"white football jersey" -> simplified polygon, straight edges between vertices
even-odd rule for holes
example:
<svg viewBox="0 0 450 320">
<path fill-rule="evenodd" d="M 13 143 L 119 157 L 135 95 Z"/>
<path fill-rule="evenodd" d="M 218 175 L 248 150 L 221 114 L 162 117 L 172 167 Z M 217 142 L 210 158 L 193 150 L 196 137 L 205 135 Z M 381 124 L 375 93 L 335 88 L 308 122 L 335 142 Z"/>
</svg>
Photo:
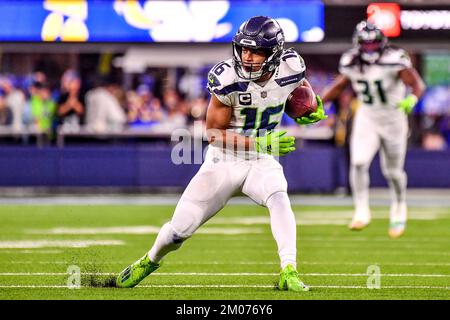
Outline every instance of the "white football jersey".
<svg viewBox="0 0 450 320">
<path fill-rule="evenodd" d="M 276 129 L 279 125 L 283 114 L 286 100 L 289 95 L 294 89 L 300 85 L 305 77 L 306 66 L 300 55 L 294 49 L 288 49 L 283 52 L 280 60 L 280 64 L 276 69 L 272 77 L 262 86 L 252 81 L 245 80 L 239 77 L 235 71 L 232 59 L 221 62 L 213 67 L 208 75 L 208 90 L 218 98 L 223 103 L 233 108 L 232 116 L 229 128 L 235 132 L 249 136 L 255 136 L 259 131 Z"/>
<path fill-rule="evenodd" d="M 405 85 L 399 77 L 398 72 L 404 69 L 411 68 L 412 65 L 408 54 L 402 49 L 388 47 L 383 52 L 380 58 L 375 63 L 371 64 L 362 63 L 359 57 L 358 50 L 354 48 L 344 53 L 340 59 L 339 68 L 339 72 L 350 79 L 354 90 L 357 94 L 362 107 L 370 109 L 374 112 L 379 112 L 383 113 L 395 110 L 395 113 L 400 112 L 398 105 L 399 101 L 405 98 L 407 89 Z"/>
</svg>

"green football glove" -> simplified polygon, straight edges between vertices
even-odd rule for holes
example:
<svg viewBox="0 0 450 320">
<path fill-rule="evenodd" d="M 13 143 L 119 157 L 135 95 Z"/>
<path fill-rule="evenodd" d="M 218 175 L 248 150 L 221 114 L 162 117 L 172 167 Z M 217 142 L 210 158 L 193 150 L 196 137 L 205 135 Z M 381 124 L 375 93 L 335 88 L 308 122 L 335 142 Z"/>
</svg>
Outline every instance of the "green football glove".
<svg viewBox="0 0 450 320">
<path fill-rule="evenodd" d="M 284 131 L 270 131 L 267 135 L 260 137 L 254 137 L 255 144 L 254 145 L 257 152 L 265 153 L 270 154 L 276 156 L 283 156 L 295 150 L 295 137 L 289 136 L 283 136 L 288 132 Z"/>
<path fill-rule="evenodd" d="M 398 107 L 404 112 L 407 114 L 411 113 L 414 107 L 417 103 L 418 99 L 414 94 L 411 94 L 406 97 L 406 98 L 402 100 L 398 103 Z"/>
<path fill-rule="evenodd" d="M 312 113 L 306 117 L 303 117 L 295 119 L 295 120 L 298 124 L 303 125 L 315 123 L 321 120 L 327 119 L 328 117 L 325 113 L 324 109 L 323 108 L 323 104 L 321 99 L 320 96 L 316 95 L 316 99 L 318 107 L 316 112 Z"/>
</svg>

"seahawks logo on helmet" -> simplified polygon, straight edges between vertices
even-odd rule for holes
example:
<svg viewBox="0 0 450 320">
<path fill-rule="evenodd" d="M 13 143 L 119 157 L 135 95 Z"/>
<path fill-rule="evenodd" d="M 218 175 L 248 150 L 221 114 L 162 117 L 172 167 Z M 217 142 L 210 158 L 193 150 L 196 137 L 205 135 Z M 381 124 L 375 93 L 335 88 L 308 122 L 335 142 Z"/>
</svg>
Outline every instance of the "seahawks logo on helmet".
<svg viewBox="0 0 450 320">
<path fill-rule="evenodd" d="M 283 52 L 284 40 L 285 42 L 284 34 L 278 22 L 270 17 L 260 16 L 256 16 L 243 23 L 233 38 L 232 44 L 233 48 L 233 57 L 234 67 L 239 77 L 246 80 L 256 80 L 266 73 L 274 71 L 280 64 L 280 58 Z M 258 71 L 247 71 L 243 66 L 241 55 L 243 46 L 245 47 L 257 50 L 262 49 L 266 54 L 266 59 Z"/>
</svg>

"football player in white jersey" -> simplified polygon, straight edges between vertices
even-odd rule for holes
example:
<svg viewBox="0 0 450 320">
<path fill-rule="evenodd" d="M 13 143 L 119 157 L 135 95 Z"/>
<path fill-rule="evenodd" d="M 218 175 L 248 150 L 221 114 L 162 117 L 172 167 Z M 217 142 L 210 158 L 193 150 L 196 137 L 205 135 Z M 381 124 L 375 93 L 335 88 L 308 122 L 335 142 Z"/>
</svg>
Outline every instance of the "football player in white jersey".
<svg viewBox="0 0 450 320">
<path fill-rule="evenodd" d="M 287 192 L 287 184 L 282 167 L 274 157 L 287 154 L 295 150 L 294 137 L 285 136 L 286 132 L 274 131 L 279 125 L 284 109 L 285 102 L 289 94 L 300 85 L 311 87 L 305 77 L 305 65 L 302 58 L 293 50 L 283 50 L 284 38 L 283 31 L 275 20 L 268 17 L 257 16 L 250 19 L 241 25 L 232 42 L 233 58 L 222 62 L 213 67 L 208 76 L 208 89 L 211 93 L 206 122 L 209 145 L 205 160 L 200 169 L 190 182 L 178 203 L 171 221 L 163 225 L 151 250 L 140 259 L 122 271 L 116 279 L 116 286 L 121 287 L 133 287 L 148 275 L 159 267 L 161 259 L 170 252 L 177 249 L 202 225 L 216 214 L 235 193 L 242 192 L 258 204 L 268 208 L 272 232 L 277 244 L 281 267 L 279 286 L 280 290 L 301 291 L 309 291 L 308 287 L 299 279 L 296 267 L 296 223 Z M 301 124 L 313 123 L 326 118 L 320 99 L 316 97 L 318 108 L 314 114 L 296 120 Z"/>
<path fill-rule="evenodd" d="M 350 84 L 357 94 L 360 106 L 355 116 L 350 144 L 350 180 L 353 196 L 355 209 L 353 219 L 348 228 L 355 230 L 361 230 L 370 223 L 371 217 L 369 206 L 369 166 L 376 152 L 380 149 L 380 156 L 383 175 L 387 179 L 391 192 L 390 224 L 389 235 L 393 238 L 399 237 L 404 233 L 407 220 L 406 189 L 407 183 L 407 177 L 403 167 L 406 153 L 408 128 L 407 116 L 412 110 L 426 88 L 417 72 L 412 66 L 409 56 L 404 50 L 388 46 L 387 39 L 381 30 L 369 22 L 363 20 L 356 27 L 353 37 L 354 48 L 344 53 L 340 59 L 339 68 L 340 76 L 328 87 L 324 90 L 322 97 L 324 103 L 333 100 Z"/>
</svg>

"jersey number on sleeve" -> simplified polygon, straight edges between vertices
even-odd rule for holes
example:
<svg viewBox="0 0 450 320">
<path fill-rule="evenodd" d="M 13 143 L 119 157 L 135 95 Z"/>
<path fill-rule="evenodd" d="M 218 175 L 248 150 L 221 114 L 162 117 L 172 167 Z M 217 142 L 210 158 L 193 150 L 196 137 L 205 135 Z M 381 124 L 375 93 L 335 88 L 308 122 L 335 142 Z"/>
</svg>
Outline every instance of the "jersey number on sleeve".
<svg viewBox="0 0 450 320">
<path fill-rule="evenodd" d="M 223 62 L 219 64 L 214 68 L 213 72 L 218 76 L 220 76 L 223 72 L 225 70 L 224 66 L 230 67 L 231 69 L 231 67 L 228 63 L 224 62 Z"/>
<path fill-rule="evenodd" d="M 245 108 L 241 110 L 241 115 L 245 115 L 245 123 L 243 128 L 244 132 L 248 132 L 250 130 L 255 130 L 259 133 L 259 130 L 273 130 L 277 126 L 278 122 L 275 121 L 269 122 L 271 116 L 280 113 L 283 109 L 283 104 L 279 104 L 281 105 L 271 107 L 267 107 L 261 114 L 259 125 L 256 124 L 258 112 L 258 108 Z"/>
<path fill-rule="evenodd" d="M 362 89 L 360 92 L 363 96 L 363 103 L 369 104 L 373 104 L 374 101 L 373 96 L 373 92 L 372 90 L 373 88 L 368 81 L 364 80 L 357 80 L 357 84 L 362 85 Z M 384 104 L 387 102 L 385 93 L 382 85 L 382 81 L 381 80 L 377 80 L 373 82 L 373 84 L 376 89 L 375 89 L 377 94 L 378 94 L 380 101 Z"/>
</svg>

